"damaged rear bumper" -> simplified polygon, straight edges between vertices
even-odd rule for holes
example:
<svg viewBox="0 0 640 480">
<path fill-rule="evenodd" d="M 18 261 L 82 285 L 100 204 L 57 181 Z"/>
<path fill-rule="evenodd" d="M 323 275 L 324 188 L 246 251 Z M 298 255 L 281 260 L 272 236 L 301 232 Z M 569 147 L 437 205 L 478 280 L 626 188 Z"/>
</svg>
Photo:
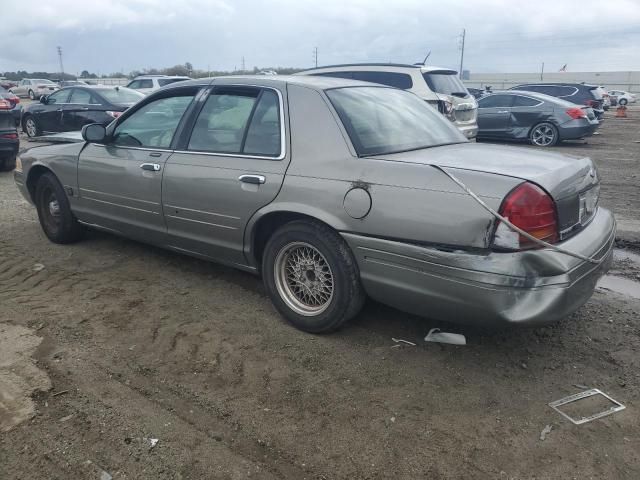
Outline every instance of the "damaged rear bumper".
<svg viewBox="0 0 640 480">
<path fill-rule="evenodd" d="M 562 243 L 562 248 L 603 261 L 597 265 L 548 249 L 508 253 L 472 253 L 464 251 L 449 252 L 417 245 L 344 233 L 343 236 L 356 256 L 364 288 L 373 299 L 405 311 L 430 318 L 480 326 L 521 325 L 540 325 L 555 322 L 575 311 L 591 297 L 597 281 L 610 267 L 615 236 L 615 221 L 610 211 L 600 208 L 593 219 L 579 234 Z"/>
</svg>

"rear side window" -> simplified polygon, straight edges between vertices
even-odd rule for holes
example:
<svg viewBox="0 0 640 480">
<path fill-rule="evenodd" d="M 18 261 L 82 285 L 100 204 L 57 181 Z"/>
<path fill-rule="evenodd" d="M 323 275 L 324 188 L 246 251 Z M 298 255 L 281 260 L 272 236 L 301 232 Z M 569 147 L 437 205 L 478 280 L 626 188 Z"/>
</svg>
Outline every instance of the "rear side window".
<svg viewBox="0 0 640 480">
<path fill-rule="evenodd" d="M 196 121 L 188 146 L 188 150 L 276 157 L 281 154 L 281 139 L 279 101 L 276 92 L 272 90 L 263 90 L 252 88 L 223 87 L 214 90 L 207 100 Z"/>
<path fill-rule="evenodd" d="M 513 95 L 491 95 L 481 98 L 478 102 L 478 108 L 495 108 L 500 107 L 504 108 L 511 107 L 513 103 Z"/>
<path fill-rule="evenodd" d="M 534 99 L 529 97 L 519 96 L 520 95 L 516 96 L 515 95 L 514 103 L 514 107 L 530 107 L 538 105 L 543 102 L 539 100 Z"/>
<path fill-rule="evenodd" d="M 188 79 L 183 79 L 179 78 L 177 79 L 159 79 L 158 82 L 159 86 L 163 86 L 178 82 L 184 81 Z"/>
<path fill-rule="evenodd" d="M 396 72 L 380 72 L 370 71 L 372 72 L 354 71 L 352 79 L 369 82 L 376 83 L 396 88 L 405 89 L 412 89 L 413 83 L 410 75 Z"/>
<path fill-rule="evenodd" d="M 412 89 L 413 83 L 410 75 L 402 73 L 394 72 L 366 71 L 337 71 L 335 72 L 326 72 L 315 74 L 313 75 L 322 76 L 327 76 L 337 78 L 351 79 L 368 82 L 380 84 L 396 88 L 405 89 Z"/>
<path fill-rule="evenodd" d="M 76 104 L 94 104 L 99 102 L 94 101 L 91 93 L 85 90 L 79 89 L 73 89 L 70 98 L 69 103 Z"/>
<path fill-rule="evenodd" d="M 571 96 L 575 94 L 578 90 L 577 88 L 568 86 L 555 86 L 554 88 L 556 92 L 554 96 L 563 97 Z"/>
</svg>

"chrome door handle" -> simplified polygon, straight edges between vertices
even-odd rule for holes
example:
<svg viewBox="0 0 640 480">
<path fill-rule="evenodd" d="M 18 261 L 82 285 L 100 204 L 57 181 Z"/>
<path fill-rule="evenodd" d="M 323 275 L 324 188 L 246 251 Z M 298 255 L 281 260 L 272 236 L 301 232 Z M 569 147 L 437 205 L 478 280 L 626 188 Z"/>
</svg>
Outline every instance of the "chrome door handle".
<svg viewBox="0 0 640 480">
<path fill-rule="evenodd" d="M 498 111 L 496 112 L 500 114 L 503 113 L 509 113 L 509 111 L 507 110 L 503 110 L 505 111 Z"/>
<path fill-rule="evenodd" d="M 161 166 L 159 164 L 153 163 L 144 163 L 140 165 L 141 170 L 152 171 L 157 172 L 161 170 Z"/>
<path fill-rule="evenodd" d="M 262 175 L 241 175 L 238 179 L 240 182 L 252 184 L 264 184 L 266 180 L 266 177 Z"/>
<path fill-rule="evenodd" d="M 163 154 L 160 152 L 153 152 L 149 154 L 149 156 L 154 157 L 159 157 Z"/>
</svg>

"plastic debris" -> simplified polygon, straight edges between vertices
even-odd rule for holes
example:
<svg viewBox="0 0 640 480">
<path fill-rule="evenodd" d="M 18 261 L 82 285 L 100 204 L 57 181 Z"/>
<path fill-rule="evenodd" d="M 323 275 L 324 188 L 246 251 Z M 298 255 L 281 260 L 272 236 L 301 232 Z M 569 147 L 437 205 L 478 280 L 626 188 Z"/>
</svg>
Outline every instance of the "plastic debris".
<svg viewBox="0 0 640 480">
<path fill-rule="evenodd" d="M 540 435 L 540 440 L 543 441 L 545 440 L 547 435 L 552 431 L 552 426 L 550 425 L 546 425 L 542 431 Z"/>
<path fill-rule="evenodd" d="M 589 389 L 589 387 L 581 384 L 573 384 L 573 386 L 580 389 L 585 390 Z"/>
<path fill-rule="evenodd" d="M 464 335 L 446 332 L 441 332 L 439 328 L 432 328 L 428 333 L 424 340 L 428 342 L 442 343 L 456 345 L 466 345 L 466 339 Z"/>
<path fill-rule="evenodd" d="M 149 450 L 153 449 L 158 443 L 159 441 L 159 439 L 151 438 L 148 439 L 150 446 Z"/>
<path fill-rule="evenodd" d="M 112 480 L 112 476 L 107 472 L 103 470 L 101 470 L 100 475 L 100 480 Z"/>
<path fill-rule="evenodd" d="M 60 422 L 66 422 L 71 419 L 75 416 L 75 414 L 72 414 L 68 415 L 59 419 Z"/>
<path fill-rule="evenodd" d="M 598 389 L 590 389 L 555 401 L 548 404 L 551 408 L 576 425 L 580 425 L 602 417 L 607 416 L 625 409 L 625 406 L 608 395 Z M 560 407 L 595 395 L 599 395 L 610 401 L 611 406 L 608 409 L 591 415 L 586 417 L 574 418 L 560 409 Z"/>
<path fill-rule="evenodd" d="M 416 344 L 412 342 L 402 339 L 397 339 L 392 337 L 392 341 L 396 342 L 397 343 L 402 343 L 413 346 L 416 346 Z"/>
<path fill-rule="evenodd" d="M 45 265 L 41 264 L 42 263 L 37 263 L 33 265 L 32 269 L 34 272 L 38 272 L 43 270 L 45 269 Z"/>
</svg>

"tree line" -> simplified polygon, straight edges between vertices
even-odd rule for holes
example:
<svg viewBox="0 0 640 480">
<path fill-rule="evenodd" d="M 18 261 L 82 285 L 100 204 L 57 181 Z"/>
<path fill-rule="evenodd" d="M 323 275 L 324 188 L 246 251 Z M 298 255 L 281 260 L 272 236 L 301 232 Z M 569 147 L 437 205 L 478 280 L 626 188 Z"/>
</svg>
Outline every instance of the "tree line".
<svg viewBox="0 0 640 480">
<path fill-rule="evenodd" d="M 291 74 L 303 70 L 302 68 L 288 67 L 274 67 L 260 68 L 256 66 L 249 70 L 236 70 L 232 71 L 218 70 L 210 70 L 194 69 L 192 63 L 186 62 L 185 64 L 164 68 L 154 68 L 130 71 L 128 74 L 121 72 L 115 72 L 108 74 L 98 74 L 83 70 L 79 76 L 66 73 L 54 72 L 29 72 L 22 70 L 14 72 L 4 72 L 4 77 L 12 81 L 17 81 L 27 78 L 40 78 L 61 81 L 59 80 L 88 79 L 111 78 L 134 78 L 141 75 L 158 75 L 181 76 L 188 76 L 192 78 L 201 78 L 211 76 L 216 76 L 246 74 L 257 74 L 263 71 L 268 71 L 283 75 Z"/>
</svg>

